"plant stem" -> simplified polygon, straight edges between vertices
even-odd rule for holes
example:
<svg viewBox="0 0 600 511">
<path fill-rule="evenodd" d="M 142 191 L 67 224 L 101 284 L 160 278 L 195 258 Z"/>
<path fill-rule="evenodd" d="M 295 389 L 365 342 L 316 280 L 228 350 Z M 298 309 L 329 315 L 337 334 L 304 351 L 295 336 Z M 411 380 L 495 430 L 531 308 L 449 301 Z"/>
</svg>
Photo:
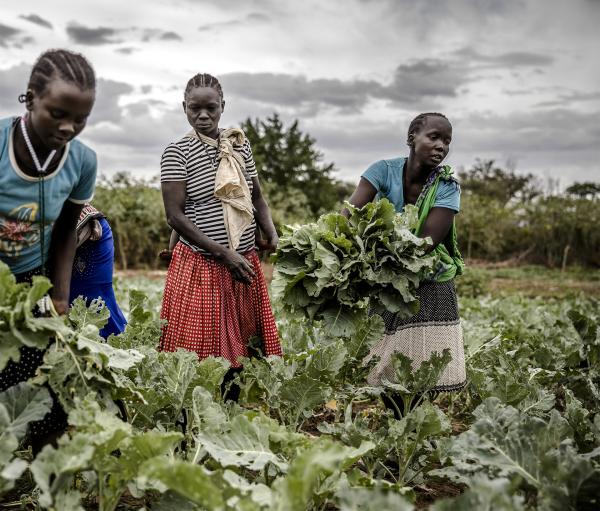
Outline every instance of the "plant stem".
<svg viewBox="0 0 600 511">
<path fill-rule="evenodd" d="M 383 467 L 396 483 L 399 481 L 397 479 L 391 471 L 381 460 L 377 460 L 377 464 L 378 463 Z"/>
</svg>

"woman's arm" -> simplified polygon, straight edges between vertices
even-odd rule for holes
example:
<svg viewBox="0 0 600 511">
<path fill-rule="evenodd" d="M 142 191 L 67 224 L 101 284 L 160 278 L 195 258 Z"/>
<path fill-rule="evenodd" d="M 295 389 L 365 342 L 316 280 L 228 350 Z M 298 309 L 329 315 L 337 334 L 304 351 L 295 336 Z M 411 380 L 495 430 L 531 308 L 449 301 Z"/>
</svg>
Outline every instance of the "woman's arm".
<svg viewBox="0 0 600 511">
<path fill-rule="evenodd" d="M 255 210 L 255 219 L 258 226 L 262 232 L 266 237 L 266 243 L 258 245 L 261 250 L 275 250 L 278 243 L 278 235 L 276 231 L 268 205 L 262 193 L 259 181 L 257 177 L 252 177 L 253 188 L 252 197 L 253 206 Z"/>
<path fill-rule="evenodd" d="M 423 225 L 419 237 L 424 238 L 430 236 L 433 242 L 432 246 L 428 247 L 428 251 L 433 250 L 438 244 L 443 242 L 448 234 L 452 225 L 455 213 L 455 211 L 451 209 L 443 207 L 433 207 L 430 211 Z"/>
<path fill-rule="evenodd" d="M 169 244 L 169 251 L 173 252 L 172 251 L 176 248 L 175 247 L 179 240 L 179 236 L 177 232 L 178 231 L 172 230 L 170 237 Z"/>
<path fill-rule="evenodd" d="M 375 187 L 366 179 L 361 177 L 361 178 L 357 187 L 351 196 L 348 201 L 354 206 L 358 208 L 362 208 L 365 205 L 370 202 L 375 198 L 377 191 Z M 350 213 L 346 207 L 342 211 L 343 216 L 349 217 Z"/>
<path fill-rule="evenodd" d="M 50 294 L 56 311 L 60 314 L 64 314 L 68 311 L 71 275 L 76 248 L 77 240 L 76 227 L 83 205 L 74 203 L 68 200 L 63 205 L 61 212 L 54 225 L 50 245 L 48 266 L 50 279 L 53 285 Z"/>
<path fill-rule="evenodd" d="M 203 250 L 209 253 L 216 259 L 222 262 L 231 272 L 234 279 L 248 284 L 254 276 L 253 268 L 247 260 L 236 252 L 212 240 L 199 229 L 195 225 L 185 214 L 186 190 L 186 181 L 168 181 L 161 184 L 163 200 L 168 224 L 181 236 Z"/>
</svg>

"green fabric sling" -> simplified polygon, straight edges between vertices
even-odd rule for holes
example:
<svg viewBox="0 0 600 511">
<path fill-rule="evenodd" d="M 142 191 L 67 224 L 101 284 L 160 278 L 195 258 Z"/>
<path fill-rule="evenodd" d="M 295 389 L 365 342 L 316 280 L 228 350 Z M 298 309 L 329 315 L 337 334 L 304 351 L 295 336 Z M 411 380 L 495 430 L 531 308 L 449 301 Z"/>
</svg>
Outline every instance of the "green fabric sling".
<svg viewBox="0 0 600 511">
<path fill-rule="evenodd" d="M 439 282 L 445 282 L 453 279 L 464 272 L 465 264 L 460 253 L 457 240 L 457 236 L 455 224 L 455 220 L 453 219 L 450 231 L 444 241 L 440 243 L 434 248 L 433 253 L 439 257 L 440 264 L 438 269 L 432 280 Z M 415 234 L 419 235 L 427 217 L 435 202 L 438 186 L 440 179 L 445 180 L 453 180 L 451 167 L 446 165 L 440 168 L 436 173 L 432 181 L 425 185 L 415 205 L 418 209 L 418 222 L 417 226 L 414 230 Z M 448 241 L 449 249 L 446 244 Z"/>
</svg>

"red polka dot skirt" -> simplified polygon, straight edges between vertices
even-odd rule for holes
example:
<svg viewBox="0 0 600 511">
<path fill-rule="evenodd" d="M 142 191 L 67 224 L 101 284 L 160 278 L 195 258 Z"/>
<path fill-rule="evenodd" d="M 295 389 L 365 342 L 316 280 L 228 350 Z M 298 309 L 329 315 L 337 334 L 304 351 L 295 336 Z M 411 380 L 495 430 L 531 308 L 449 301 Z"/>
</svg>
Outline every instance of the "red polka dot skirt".
<svg viewBox="0 0 600 511">
<path fill-rule="evenodd" d="M 182 243 L 177 243 L 168 270 L 160 318 L 167 321 L 162 333 L 159 349 L 163 351 L 175 351 L 181 348 L 196 352 L 201 359 L 210 356 L 218 356 L 228 359 L 234 367 L 241 367 L 237 357 L 248 356 L 248 339 L 256 335 L 263 340 L 263 352 L 266 356 L 281 355 L 282 351 L 263 273 L 257 253 L 253 250 L 243 254 L 251 264 L 256 275 L 251 284 L 244 284 L 233 279 L 229 270 L 222 264 L 191 249 Z"/>
</svg>

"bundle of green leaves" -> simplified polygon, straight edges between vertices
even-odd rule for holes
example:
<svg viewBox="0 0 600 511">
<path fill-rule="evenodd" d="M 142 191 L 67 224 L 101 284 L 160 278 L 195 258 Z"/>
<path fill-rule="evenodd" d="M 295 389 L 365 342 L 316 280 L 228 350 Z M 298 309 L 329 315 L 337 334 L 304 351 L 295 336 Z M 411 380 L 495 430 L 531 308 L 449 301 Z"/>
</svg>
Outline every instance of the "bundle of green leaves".
<svg viewBox="0 0 600 511">
<path fill-rule="evenodd" d="M 277 251 L 273 257 L 275 265 L 272 286 L 275 301 L 291 312 L 298 312 L 311 319 L 322 320 L 328 325 L 343 323 L 370 307 L 377 312 L 388 311 L 406 316 L 416 313 L 419 307 L 416 291 L 422 279 L 433 271 L 437 259 L 425 252 L 431 240 L 420 238 L 412 232 L 417 222 L 417 209 L 409 204 L 400 215 L 386 198 L 358 208 L 345 204 L 350 212 L 349 219 L 337 212 L 321 216 L 317 222 L 299 226 L 284 226 Z"/>
</svg>

